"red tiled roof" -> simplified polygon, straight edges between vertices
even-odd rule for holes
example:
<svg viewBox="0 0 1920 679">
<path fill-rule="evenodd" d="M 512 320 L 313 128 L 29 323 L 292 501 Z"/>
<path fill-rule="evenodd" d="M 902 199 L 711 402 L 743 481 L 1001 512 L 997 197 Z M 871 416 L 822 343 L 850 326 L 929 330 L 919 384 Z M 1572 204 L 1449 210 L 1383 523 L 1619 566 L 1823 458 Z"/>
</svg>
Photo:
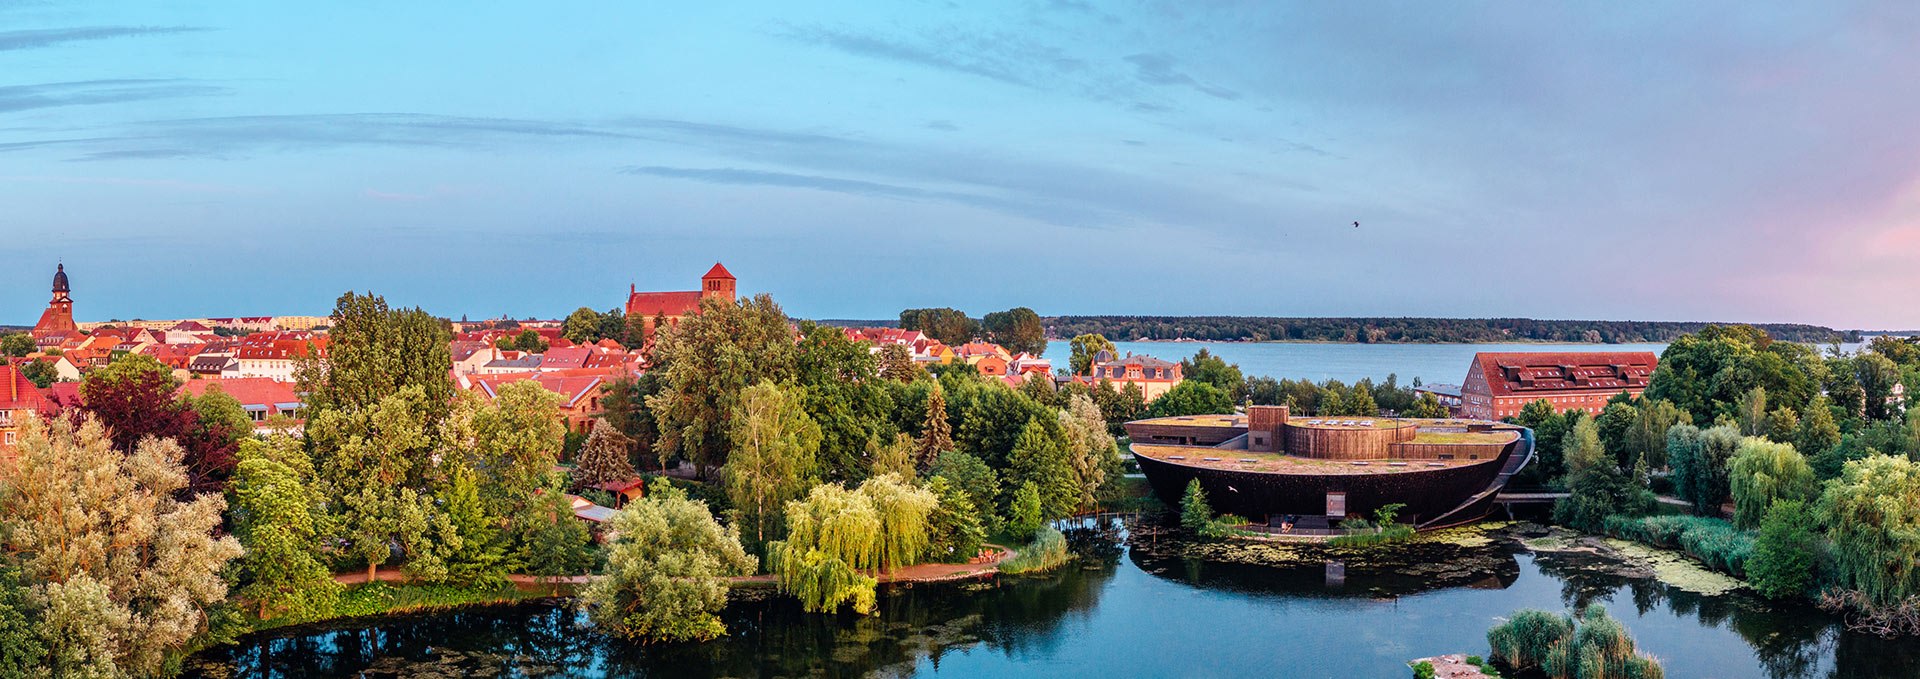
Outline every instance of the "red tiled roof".
<svg viewBox="0 0 1920 679">
<path fill-rule="evenodd" d="M 180 390 L 184 394 L 199 396 L 212 389 L 217 389 L 236 399 L 243 405 L 265 405 L 269 407 L 282 403 L 296 403 L 301 401 L 293 383 L 262 377 L 220 379 L 197 379 L 184 381 Z"/>
<path fill-rule="evenodd" d="M 1646 388 L 1658 361 L 1657 355 L 1651 352 L 1483 352 L 1475 355 L 1472 369 L 1480 372 L 1493 396 L 1561 391 L 1608 392 Z"/>
<path fill-rule="evenodd" d="M 593 353 L 591 349 L 583 347 L 568 347 L 564 348 L 551 348 L 542 355 L 541 369 L 560 369 L 584 367 L 588 359 Z"/>
<path fill-rule="evenodd" d="M 562 407 L 573 407 L 606 380 L 605 375 L 567 375 L 552 373 L 531 373 L 523 372 L 493 375 L 479 375 L 471 377 L 475 388 L 490 399 L 497 397 L 499 388 L 507 384 L 530 379 L 549 391 L 561 395 L 565 400 Z"/>
<path fill-rule="evenodd" d="M 625 313 L 629 316 L 637 315 L 649 318 L 661 315 L 673 317 L 690 315 L 698 310 L 701 295 L 701 291 L 676 291 L 674 292 L 634 292 L 630 294 Z"/>
<path fill-rule="evenodd" d="M 0 365 L 0 410 L 32 410 L 43 413 L 53 412 L 55 404 L 18 369 L 11 365 Z"/>
<path fill-rule="evenodd" d="M 716 263 L 707 273 L 702 276 L 703 280 L 716 278 L 727 279 L 736 279 L 721 263 Z"/>
</svg>

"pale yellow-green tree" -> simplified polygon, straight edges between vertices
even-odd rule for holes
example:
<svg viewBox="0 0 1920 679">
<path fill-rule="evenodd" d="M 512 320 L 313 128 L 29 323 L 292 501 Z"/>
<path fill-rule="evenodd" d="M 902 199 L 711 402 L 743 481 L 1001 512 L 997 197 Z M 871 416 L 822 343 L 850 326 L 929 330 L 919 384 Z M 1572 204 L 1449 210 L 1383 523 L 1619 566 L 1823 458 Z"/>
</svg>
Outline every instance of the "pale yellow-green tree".
<svg viewBox="0 0 1920 679">
<path fill-rule="evenodd" d="M 1117 444 L 1107 427 L 1103 416 L 1089 395 L 1076 393 L 1069 398 L 1067 406 L 1059 415 L 1064 444 L 1078 487 L 1078 507 L 1084 509 L 1094 506 L 1097 492 L 1106 481 L 1108 472 L 1117 465 Z"/>
<path fill-rule="evenodd" d="M 796 390 L 769 382 L 761 382 L 743 391 L 731 418 L 727 434 L 732 452 L 722 470 L 724 485 L 737 513 L 737 523 L 751 529 L 756 548 L 775 538 L 782 522 L 781 513 L 787 502 L 800 496 L 813 482 L 821 436 L 820 428 L 806 413 Z"/>
<path fill-rule="evenodd" d="M 1773 442 L 1757 437 L 1748 437 L 1743 440 L 1729 464 L 1729 482 L 1736 509 L 1734 519 L 1736 526 L 1745 529 L 1754 529 L 1759 526 L 1769 507 L 1777 500 L 1811 501 L 1820 490 L 1815 475 L 1805 458 L 1790 444 Z"/>
<path fill-rule="evenodd" d="M 636 477 L 637 473 L 631 463 L 628 452 L 633 441 L 605 419 L 596 419 L 585 442 L 582 446 L 571 475 L 572 486 L 575 490 L 629 481 Z"/>
<path fill-rule="evenodd" d="M 178 495 L 188 484 L 180 447 L 171 440 L 145 439 L 128 455 L 116 451 L 103 426 L 90 419 L 77 426 L 63 418 L 48 422 L 28 417 L 20 426 L 12 473 L 0 477 L 0 547 L 16 561 L 35 598 L 44 602 L 43 631 L 49 656 L 56 665 L 84 676 L 89 668 L 113 667 L 115 674 L 155 674 L 207 624 L 207 609 L 227 599 L 227 586 L 221 571 L 243 551 L 233 536 L 214 537 L 226 503 L 220 495 L 202 494 L 182 500 Z"/>
<path fill-rule="evenodd" d="M 928 549 L 929 539 L 928 519 L 938 504 L 938 498 L 930 491 L 911 482 L 910 478 L 891 474 L 884 474 L 864 481 L 858 491 L 872 501 L 880 522 L 877 560 L 880 568 L 885 571 L 919 563 Z"/>
<path fill-rule="evenodd" d="M 867 480 L 855 491 L 836 483 L 815 486 L 805 499 L 792 502 L 787 507 L 788 540 L 770 545 L 771 565 L 779 577 L 782 589 L 799 597 L 805 610 L 813 612 L 833 611 L 850 602 L 855 611 L 866 615 L 874 610 L 876 580 L 861 571 L 888 570 L 921 562 L 931 546 L 931 518 L 940 501 L 934 493 L 890 474 Z"/>
<path fill-rule="evenodd" d="M 928 396 L 922 434 L 918 441 L 916 457 L 918 466 L 922 469 L 930 469 L 942 454 L 954 449 L 951 427 L 947 416 L 945 396 L 939 384 L 935 381 L 934 388 Z"/>
<path fill-rule="evenodd" d="M 603 577 L 594 581 L 581 594 L 593 624 L 617 636 L 640 641 L 680 642 L 708 640 L 727 633 L 716 613 L 726 605 L 729 577 L 752 574 L 757 563 L 741 546 L 737 527 L 721 527 L 702 502 L 693 501 L 663 479 L 650 487 L 646 497 L 630 503 L 616 514 L 610 525 L 618 538 L 607 548 L 608 558 Z"/>
<path fill-rule="evenodd" d="M 877 441 L 869 441 L 868 451 L 871 467 L 869 477 L 891 474 L 908 479 L 916 478 L 915 458 L 917 451 L 917 442 L 905 433 L 898 433 L 890 444 L 882 444 Z"/>
</svg>

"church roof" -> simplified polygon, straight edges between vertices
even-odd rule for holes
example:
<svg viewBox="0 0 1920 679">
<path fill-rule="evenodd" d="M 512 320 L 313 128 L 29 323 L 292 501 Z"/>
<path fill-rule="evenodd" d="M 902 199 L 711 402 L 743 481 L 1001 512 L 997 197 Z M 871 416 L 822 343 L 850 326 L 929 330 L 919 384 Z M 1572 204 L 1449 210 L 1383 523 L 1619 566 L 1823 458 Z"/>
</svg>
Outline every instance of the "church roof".
<svg viewBox="0 0 1920 679">
<path fill-rule="evenodd" d="M 64 265 L 62 263 L 57 265 L 56 273 L 53 279 L 53 292 L 68 292 L 70 291 L 68 278 L 64 271 Z"/>
<path fill-rule="evenodd" d="M 720 263 L 717 262 L 706 274 L 702 276 L 703 280 L 716 278 L 732 280 L 736 278 Z"/>
</svg>

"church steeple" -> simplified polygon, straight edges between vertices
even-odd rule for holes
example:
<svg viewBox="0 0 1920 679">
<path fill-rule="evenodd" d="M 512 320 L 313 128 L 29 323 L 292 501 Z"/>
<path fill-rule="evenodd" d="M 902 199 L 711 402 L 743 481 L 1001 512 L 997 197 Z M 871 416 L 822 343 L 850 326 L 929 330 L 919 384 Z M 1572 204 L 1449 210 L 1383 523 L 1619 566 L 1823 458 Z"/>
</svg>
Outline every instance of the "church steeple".
<svg viewBox="0 0 1920 679">
<path fill-rule="evenodd" d="M 70 292 L 69 281 L 67 276 L 64 271 L 64 264 L 61 263 L 57 265 L 56 273 L 53 279 L 53 283 L 52 292 L 58 295 L 63 295 Z"/>
<path fill-rule="evenodd" d="M 77 332 L 77 327 L 73 319 L 69 280 L 62 263 L 57 265 L 53 281 L 51 301 L 32 331 L 34 337 L 39 338 L 66 333 Z"/>
</svg>

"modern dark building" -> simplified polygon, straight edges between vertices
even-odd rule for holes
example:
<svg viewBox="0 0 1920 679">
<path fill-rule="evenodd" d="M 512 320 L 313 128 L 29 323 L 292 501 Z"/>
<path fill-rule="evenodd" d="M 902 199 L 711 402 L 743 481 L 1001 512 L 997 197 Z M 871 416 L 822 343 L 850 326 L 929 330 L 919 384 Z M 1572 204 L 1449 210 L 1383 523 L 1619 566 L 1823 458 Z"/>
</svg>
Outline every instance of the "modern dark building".
<svg viewBox="0 0 1920 679">
<path fill-rule="evenodd" d="M 1245 414 L 1156 418 L 1126 423 L 1133 453 L 1158 498 L 1176 507 L 1190 481 L 1198 480 L 1215 510 L 1273 524 L 1290 515 L 1302 525 L 1330 526 L 1348 517 L 1365 516 L 1389 504 L 1405 504 L 1399 519 L 1421 529 L 1459 525 L 1484 518 L 1493 506 L 1494 496 L 1532 456 L 1532 431 L 1517 426 L 1481 420 L 1360 417 L 1291 418 L 1285 406 L 1251 406 Z"/>
</svg>

